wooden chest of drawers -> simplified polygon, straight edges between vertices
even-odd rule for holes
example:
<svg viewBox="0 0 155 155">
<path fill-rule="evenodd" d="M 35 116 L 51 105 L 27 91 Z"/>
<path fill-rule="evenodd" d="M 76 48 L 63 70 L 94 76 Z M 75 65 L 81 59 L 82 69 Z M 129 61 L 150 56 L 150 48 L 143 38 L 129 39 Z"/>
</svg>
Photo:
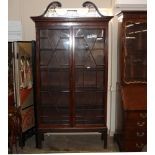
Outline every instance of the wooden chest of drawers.
<svg viewBox="0 0 155 155">
<path fill-rule="evenodd" d="M 142 151 L 143 147 L 147 144 L 147 120 L 146 95 L 146 86 L 136 86 L 136 88 L 133 84 L 132 86 L 128 86 L 124 87 L 121 89 L 122 103 L 122 120 L 121 129 L 117 136 L 115 137 L 119 145 L 120 151 L 127 152 L 137 152 Z"/>
<path fill-rule="evenodd" d="M 123 151 L 141 151 L 144 146 L 146 145 L 147 141 L 147 115 L 146 110 L 139 110 L 135 111 L 129 110 L 130 111 L 125 111 L 124 114 L 123 126 L 122 135 L 122 147 Z"/>
<path fill-rule="evenodd" d="M 118 88 L 116 102 L 117 102 L 116 109 L 116 131 L 115 138 L 120 146 L 120 150 L 125 152 L 129 151 L 130 152 L 140 151 L 144 150 L 143 148 L 147 143 L 147 11 L 133 10 L 122 10 L 118 15 L 118 61 L 119 59 L 118 68 L 119 73 L 118 78 Z"/>
</svg>

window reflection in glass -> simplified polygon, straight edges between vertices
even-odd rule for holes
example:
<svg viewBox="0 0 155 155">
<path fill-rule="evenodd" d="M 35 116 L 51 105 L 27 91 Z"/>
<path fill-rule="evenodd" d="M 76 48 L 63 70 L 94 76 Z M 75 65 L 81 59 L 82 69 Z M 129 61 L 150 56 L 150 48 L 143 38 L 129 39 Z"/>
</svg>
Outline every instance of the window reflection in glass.
<svg viewBox="0 0 155 155">
<path fill-rule="evenodd" d="M 146 82 L 147 80 L 147 26 L 146 22 L 127 22 L 125 28 L 125 33 L 126 31 L 125 38 L 125 52 L 124 59 L 125 63 L 124 74 L 124 79 L 126 83 L 135 82 Z"/>
</svg>

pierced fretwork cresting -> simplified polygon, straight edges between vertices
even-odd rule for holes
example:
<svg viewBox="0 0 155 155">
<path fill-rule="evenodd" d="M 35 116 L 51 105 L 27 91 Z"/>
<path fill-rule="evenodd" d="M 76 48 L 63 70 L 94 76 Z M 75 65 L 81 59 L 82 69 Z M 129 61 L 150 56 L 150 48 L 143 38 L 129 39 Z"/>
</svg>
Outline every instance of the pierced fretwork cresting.
<svg viewBox="0 0 155 155">
<path fill-rule="evenodd" d="M 89 1 L 87 1 L 83 3 L 82 6 L 85 7 L 90 8 L 88 9 L 94 8 L 98 14 L 102 17 L 104 17 L 100 12 L 95 4 Z"/>
<path fill-rule="evenodd" d="M 56 8 L 60 7 L 61 9 L 61 5 L 62 6 L 60 2 L 56 1 L 51 2 L 49 5 L 48 5 L 46 9 L 42 15 L 39 16 L 41 17 L 45 17 L 49 10 L 52 9 L 53 12 L 55 12 L 55 8 Z"/>
</svg>

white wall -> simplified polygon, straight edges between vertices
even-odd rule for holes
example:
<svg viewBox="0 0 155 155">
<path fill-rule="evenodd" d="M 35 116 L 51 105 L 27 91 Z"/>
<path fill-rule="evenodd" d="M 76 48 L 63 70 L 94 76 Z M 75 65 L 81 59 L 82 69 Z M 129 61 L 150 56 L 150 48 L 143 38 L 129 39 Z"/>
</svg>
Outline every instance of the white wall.
<svg viewBox="0 0 155 155">
<path fill-rule="evenodd" d="M 142 7 L 146 7 L 147 3 L 147 0 L 116 0 L 115 3 L 118 8 L 119 6 L 122 7 L 131 7 L 135 8 L 136 7 L 137 8 Z"/>
<path fill-rule="evenodd" d="M 11 20 L 17 20 L 21 21 L 22 25 L 22 32 L 23 40 L 34 40 L 35 38 L 35 27 L 34 22 L 29 18 L 32 16 L 37 16 L 42 14 L 48 5 L 51 1 L 52 0 L 9 0 L 8 3 L 8 19 Z M 62 3 L 62 7 L 65 8 L 82 8 L 82 4 L 87 0 L 74 0 L 76 1 L 70 0 L 57 0 Z M 112 0 L 90 0 L 93 2 L 100 8 L 111 8 Z"/>
<path fill-rule="evenodd" d="M 115 0 L 115 2 L 113 4 L 113 8 L 114 14 L 116 14 L 122 10 L 146 10 L 147 8 L 147 0 Z"/>
</svg>

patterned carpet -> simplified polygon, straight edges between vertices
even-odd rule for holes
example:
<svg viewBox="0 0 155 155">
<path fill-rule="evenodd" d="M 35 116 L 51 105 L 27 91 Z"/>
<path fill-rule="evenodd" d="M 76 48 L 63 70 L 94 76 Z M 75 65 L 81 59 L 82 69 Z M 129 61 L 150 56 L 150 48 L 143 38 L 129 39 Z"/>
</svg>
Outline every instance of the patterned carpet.
<svg viewBox="0 0 155 155">
<path fill-rule="evenodd" d="M 118 148 L 116 144 L 113 142 L 113 138 L 112 137 L 108 137 L 108 145 L 107 149 L 104 149 L 103 144 L 104 144 L 102 140 L 101 139 L 101 135 L 99 134 L 89 134 L 84 135 L 78 134 L 71 134 L 67 135 L 61 134 L 54 134 L 50 135 L 45 135 L 42 149 L 39 149 L 35 148 L 35 138 L 34 136 L 28 139 L 24 148 L 23 149 L 19 148 L 18 149 L 16 153 L 16 151 L 13 153 L 24 154 L 34 154 L 53 153 L 82 153 L 101 152 L 118 152 Z"/>
</svg>

